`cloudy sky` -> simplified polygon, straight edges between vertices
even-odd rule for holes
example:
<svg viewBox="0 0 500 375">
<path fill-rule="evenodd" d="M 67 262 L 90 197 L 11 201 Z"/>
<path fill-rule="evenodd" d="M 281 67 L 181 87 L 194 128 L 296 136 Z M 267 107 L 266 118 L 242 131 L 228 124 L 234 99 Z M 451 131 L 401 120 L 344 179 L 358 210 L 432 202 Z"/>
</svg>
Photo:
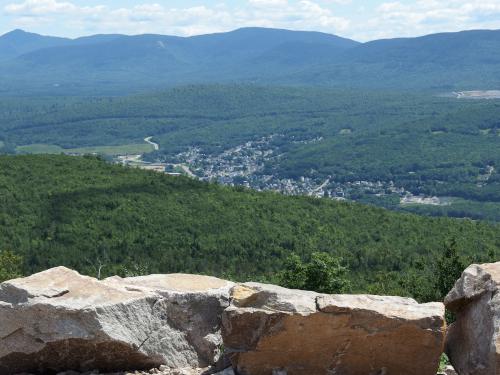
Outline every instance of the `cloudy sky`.
<svg viewBox="0 0 500 375">
<path fill-rule="evenodd" d="M 500 29 L 500 0 L 396 0 L 392 1 L 371 0 L 203 0 L 61 0 L 0 0 L 0 34 L 18 28 L 42 34 L 73 37 L 99 33 L 123 33 L 127 34 L 156 33 L 185 36 L 230 30 L 241 27 L 256 26 L 284 28 L 298 30 L 311 30 L 327 32 L 363 41 L 389 37 L 423 35 L 436 32 L 483 28 Z"/>
</svg>

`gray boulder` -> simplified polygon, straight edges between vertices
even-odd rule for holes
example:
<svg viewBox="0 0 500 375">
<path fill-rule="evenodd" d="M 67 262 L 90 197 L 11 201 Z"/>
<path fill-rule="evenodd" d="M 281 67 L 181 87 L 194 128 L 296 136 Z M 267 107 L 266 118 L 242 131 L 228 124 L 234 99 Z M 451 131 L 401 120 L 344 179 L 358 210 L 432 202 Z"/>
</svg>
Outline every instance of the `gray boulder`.
<svg viewBox="0 0 500 375">
<path fill-rule="evenodd" d="M 218 359 L 222 342 L 220 332 L 222 311 L 229 305 L 229 293 L 234 284 L 230 282 L 211 277 L 178 274 L 170 275 L 157 275 L 124 279 L 115 277 L 101 281 L 62 267 L 58 267 L 26 278 L 13 280 L 0 284 L 0 374 L 5 375 L 23 372 L 43 373 L 70 370 L 85 371 L 96 369 L 103 371 L 116 371 L 126 369 L 147 369 L 164 365 L 172 368 L 193 367 L 204 367 L 214 364 Z"/>
<path fill-rule="evenodd" d="M 460 278 L 445 299 L 445 306 L 456 315 L 456 321 L 449 328 L 446 340 L 446 352 L 453 366 L 460 375 L 495 375 L 500 373 L 500 297 L 499 293 L 500 271 L 500 262 L 495 264 L 472 265 L 465 270 Z"/>
</svg>

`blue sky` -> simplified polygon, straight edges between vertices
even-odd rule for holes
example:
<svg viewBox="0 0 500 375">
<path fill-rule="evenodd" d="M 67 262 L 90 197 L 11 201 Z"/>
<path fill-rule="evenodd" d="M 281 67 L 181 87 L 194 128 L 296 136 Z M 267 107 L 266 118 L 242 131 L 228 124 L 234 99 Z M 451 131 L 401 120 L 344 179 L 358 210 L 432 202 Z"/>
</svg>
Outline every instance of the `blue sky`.
<svg viewBox="0 0 500 375">
<path fill-rule="evenodd" d="M 500 0 L 386 0 L 230 0 L 168 0 L 89 0 L 0 0 L 0 35 L 17 27 L 42 34 L 73 37 L 99 33 L 122 33 L 126 34 L 157 33 L 187 36 L 214 32 L 227 31 L 241 27 L 257 26 L 320 31 L 339 35 L 362 41 L 384 38 L 425 35 L 430 33 L 484 28 L 489 29 L 500 29 Z"/>
</svg>

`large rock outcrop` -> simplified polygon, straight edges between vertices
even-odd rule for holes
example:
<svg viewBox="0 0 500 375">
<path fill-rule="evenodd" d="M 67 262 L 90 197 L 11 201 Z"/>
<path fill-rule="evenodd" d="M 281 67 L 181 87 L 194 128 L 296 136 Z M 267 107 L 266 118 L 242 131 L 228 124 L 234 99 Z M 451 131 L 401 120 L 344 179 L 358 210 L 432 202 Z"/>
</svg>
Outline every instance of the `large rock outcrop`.
<svg viewBox="0 0 500 375">
<path fill-rule="evenodd" d="M 207 367 L 217 362 L 223 347 L 238 375 L 403 375 L 432 375 L 436 372 L 444 338 L 444 306 L 438 303 L 420 305 L 411 299 L 360 295 L 327 295 L 253 283 L 237 284 L 211 277 L 178 274 L 125 278 L 115 277 L 100 281 L 60 267 L 25 278 L 13 280 L 0 284 L 0 375 L 8 375 L 20 372 L 47 373 L 72 370 L 83 371 L 97 369 L 102 372 L 129 369 L 148 369 L 165 365 L 164 369 L 191 369 Z"/>
<path fill-rule="evenodd" d="M 223 337 L 225 349 L 238 373 L 242 375 L 328 375 L 333 374 L 348 375 L 436 375 L 443 346 L 446 327 L 444 316 L 444 307 L 441 303 L 419 304 L 412 299 L 363 295 L 323 295 L 311 292 L 291 290 L 269 285 L 247 283 L 233 288 L 231 306 L 225 310 L 223 318 Z"/>
<path fill-rule="evenodd" d="M 445 306 L 456 315 L 456 321 L 450 326 L 446 342 L 446 351 L 454 367 L 460 375 L 495 375 L 500 373 L 500 297 L 499 293 L 500 273 L 500 263 L 472 265 L 465 270 L 460 278 L 445 299 Z"/>
<path fill-rule="evenodd" d="M 104 371 L 153 368 L 163 364 L 173 368 L 192 367 L 203 367 L 213 364 L 218 358 L 222 343 L 220 333 L 222 311 L 229 305 L 229 294 L 234 283 L 210 277 L 189 275 L 156 275 L 124 279 L 115 277 L 101 281 L 81 275 L 62 266 L 22 279 L 11 280 L 0 285 L 0 375 L 6 375 L 21 372 L 48 373 L 55 371 L 72 370 L 83 371 L 97 369 Z"/>
</svg>

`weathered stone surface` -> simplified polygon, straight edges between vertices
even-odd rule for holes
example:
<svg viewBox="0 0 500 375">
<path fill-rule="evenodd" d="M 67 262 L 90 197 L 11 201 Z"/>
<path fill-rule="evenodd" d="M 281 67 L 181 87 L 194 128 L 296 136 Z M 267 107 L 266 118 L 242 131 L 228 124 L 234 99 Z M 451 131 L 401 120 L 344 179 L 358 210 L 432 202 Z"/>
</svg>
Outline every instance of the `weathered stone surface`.
<svg viewBox="0 0 500 375">
<path fill-rule="evenodd" d="M 252 283 L 247 283 L 233 288 L 231 306 L 225 310 L 223 317 L 223 336 L 226 352 L 230 355 L 237 373 L 243 375 L 266 375 L 277 374 L 298 375 L 321 374 L 362 375 L 436 375 L 445 334 L 444 307 L 441 303 L 421 304 L 407 298 L 360 295 L 323 295 L 311 292 L 289 290 L 274 286 Z"/>
<path fill-rule="evenodd" d="M 22 372 L 83 371 L 98 369 L 102 371 L 116 371 L 126 369 L 144 369 L 166 365 L 173 368 L 208 366 L 217 360 L 221 343 L 220 328 L 222 311 L 229 305 L 229 293 L 233 283 L 211 277 L 187 275 L 155 275 L 144 277 L 122 279 L 117 277 L 99 281 L 62 267 L 58 267 L 26 278 L 13 280 L 0 284 L 0 375 Z"/>
<path fill-rule="evenodd" d="M 500 373 L 500 339 L 499 335 L 500 321 L 500 297 L 498 290 L 500 279 L 500 262 L 495 264 L 472 265 L 466 269 L 451 291 L 445 299 L 445 304 L 447 308 L 456 314 L 456 322 L 451 325 L 448 332 L 446 342 L 446 350 L 451 362 L 460 375 L 495 375 Z"/>
<path fill-rule="evenodd" d="M 215 363 L 223 345 L 239 375 L 301 375 L 305 374 L 380 375 L 435 375 L 443 341 L 444 311 L 442 304 L 419 305 L 413 300 L 395 297 L 327 295 L 254 283 L 238 285 L 216 278 L 188 275 L 156 275 L 124 279 L 115 277 L 100 281 L 60 267 L 25 278 L 0 284 L 0 375 L 10 375 L 18 372 L 45 373 L 98 370 L 102 373 L 130 369 L 147 370 L 150 374 L 173 375 L 194 375 L 205 373 L 208 366 Z M 232 369 L 226 369 L 220 375 L 233 374 Z M 223 321 L 224 346 L 220 332 Z M 221 359 L 219 369 L 227 366 Z"/>
</svg>

